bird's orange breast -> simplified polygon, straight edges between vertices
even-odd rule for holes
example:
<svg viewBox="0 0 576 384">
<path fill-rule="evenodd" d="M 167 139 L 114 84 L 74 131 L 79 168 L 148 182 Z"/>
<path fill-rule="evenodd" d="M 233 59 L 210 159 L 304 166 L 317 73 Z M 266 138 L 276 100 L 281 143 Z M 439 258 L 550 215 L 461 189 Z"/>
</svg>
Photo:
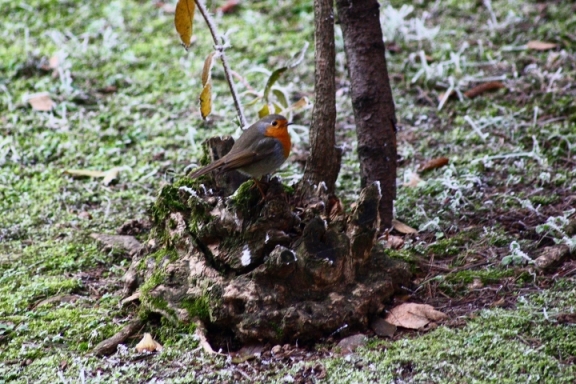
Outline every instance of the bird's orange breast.
<svg viewBox="0 0 576 384">
<path fill-rule="evenodd" d="M 291 139 L 286 126 L 281 128 L 271 127 L 267 128 L 264 134 L 265 136 L 274 138 L 281 142 L 283 149 L 283 154 L 286 159 L 289 156 L 291 148 Z"/>
</svg>

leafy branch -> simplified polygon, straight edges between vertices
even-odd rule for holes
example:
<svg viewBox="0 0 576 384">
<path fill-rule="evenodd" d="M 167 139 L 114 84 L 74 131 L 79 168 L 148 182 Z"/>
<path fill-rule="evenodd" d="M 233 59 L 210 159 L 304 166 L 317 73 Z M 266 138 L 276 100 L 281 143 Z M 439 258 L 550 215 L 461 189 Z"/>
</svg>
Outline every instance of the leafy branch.
<svg viewBox="0 0 576 384">
<path fill-rule="evenodd" d="M 184 49 L 189 50 L 193 28 L 193 19 L 196 5 L 202 15 L 210 31 L 215 45 L 214 46 L 222 63 L 226 79 L 229 85 L 236 109 L 242 128 L 247 127 L 247 121 L 245 117 L 235 85 L 232 79 L 231 72 L 224 50 L 230 46 L 223 35 L 219 35 L 214 21 L 204 4 L 201 0 L 179 0 L 176 7 L 175 14 L 175 27 L 181 38 Z M 203 74 L 203 83 L 204 89 L 201 95 L 201 107 L 203 119 L 209 114 L 211 109 L 211 85 L 210 76 Z M 212 53 L 209 57 L 210 62 L 214 56 Z"/>
</svg>

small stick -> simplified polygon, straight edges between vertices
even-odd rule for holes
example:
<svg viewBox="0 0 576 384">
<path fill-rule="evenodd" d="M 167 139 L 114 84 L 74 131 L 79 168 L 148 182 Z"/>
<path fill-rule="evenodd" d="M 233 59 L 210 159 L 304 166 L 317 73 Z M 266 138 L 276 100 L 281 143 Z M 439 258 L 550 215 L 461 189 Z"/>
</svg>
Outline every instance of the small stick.
<svg viewBox="0 0 576 384">
<path fill-rule="evenodd" d="M 116 350 L 118 345 L 122 343 L 129 337 L 137 332 L 143 325 L 142 320 L 138 318 L 132 320 L 127 324 L 117 333 L 111 337 L 101 342 L 93 349 L 93 353 L 97 356 L 102 356 L 109 355 L 113 354 Z"/>
</svg>

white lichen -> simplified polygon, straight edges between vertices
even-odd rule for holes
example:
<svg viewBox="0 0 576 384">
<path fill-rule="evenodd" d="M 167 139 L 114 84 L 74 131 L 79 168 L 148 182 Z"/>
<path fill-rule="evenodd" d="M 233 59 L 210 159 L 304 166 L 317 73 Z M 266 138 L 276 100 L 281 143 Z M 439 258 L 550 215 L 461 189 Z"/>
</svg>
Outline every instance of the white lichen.
<svg viewBox="0 0 576 384">
<path fill-rule="evenodd" d="M 251 253 L 247 244 L 243 247 L 241 258 L 241 262 L 242 266 L 246 266 L 250 265 L 251 261 Z"/>
</svg>

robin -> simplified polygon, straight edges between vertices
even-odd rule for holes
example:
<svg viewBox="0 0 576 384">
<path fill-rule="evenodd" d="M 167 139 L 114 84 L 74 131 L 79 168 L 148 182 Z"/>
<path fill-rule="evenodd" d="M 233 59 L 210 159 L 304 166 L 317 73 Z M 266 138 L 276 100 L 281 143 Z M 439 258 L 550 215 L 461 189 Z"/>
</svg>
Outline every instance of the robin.
<svg viewBox="0 0 576 384">
<path fill-rule="evenodd" d="M 283 115 L 273 114 L 263 118 L 246 129 L 235 143 L 228 154 L 206 166 L 199 169 L 189 174 L 189 178 L 196 178 L 216 169 L 223 171 L 236 170 L 253 178 L 263 195 L 257 179 L 278 169 L 289 156 L 291 148 L 291 140 L 287 129 L 290 124 Z"/>
</svg>

